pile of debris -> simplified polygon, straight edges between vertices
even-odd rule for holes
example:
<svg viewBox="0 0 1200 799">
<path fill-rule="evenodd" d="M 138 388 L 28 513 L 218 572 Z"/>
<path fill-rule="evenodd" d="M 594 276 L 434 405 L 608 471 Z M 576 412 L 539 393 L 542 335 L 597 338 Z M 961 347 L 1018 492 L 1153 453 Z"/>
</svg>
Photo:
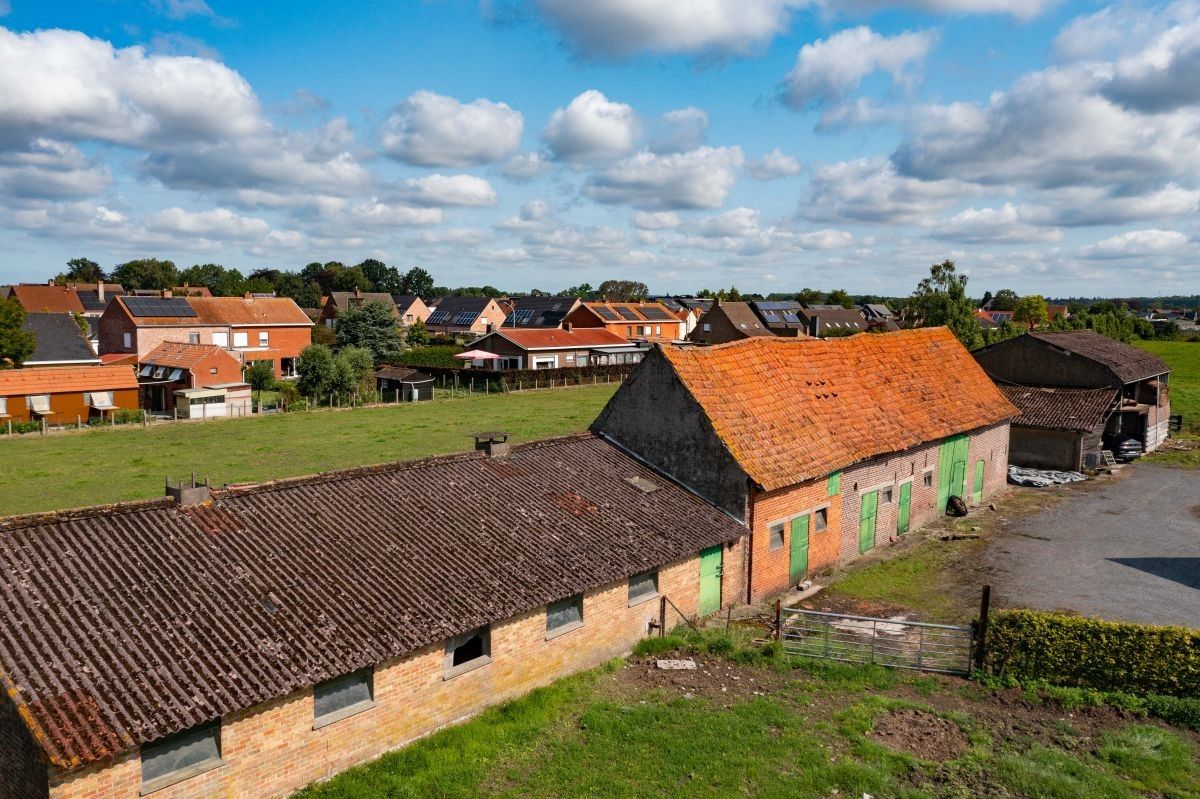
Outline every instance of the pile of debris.
<svg viewBox="0 0 1200 799">
<path fill-rule="evenodd" d="M 1008 467 L 1008 482 L 1014 484 L 1027 487 L 1045 487 L 1083 481 L 1088 478 L 1080 472 L 1074 471 L 1039 470 L 1013 466 Z"/>
</svg>

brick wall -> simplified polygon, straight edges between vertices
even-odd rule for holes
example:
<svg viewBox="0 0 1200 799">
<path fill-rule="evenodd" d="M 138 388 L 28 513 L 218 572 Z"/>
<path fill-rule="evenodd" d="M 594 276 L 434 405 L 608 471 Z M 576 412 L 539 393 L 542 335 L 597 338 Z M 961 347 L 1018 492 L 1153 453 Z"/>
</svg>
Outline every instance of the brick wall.
<svg viewBox="0 0 1200 799">
<path fill-rule="evenodd" d="M 806 513 L 810 514 L 808 569 L 809 573 L 837 562 L 839 549 L 838 543 L 841 515 L 839 496 L 829 497 L 829 479 L 824 478 L 773 492 L 755 492 L 752 496 L 752 535 L 750 539 L 752 583 L 749 601 L 754 602 L 787 590 L 791 587 L 790 560 L 792 542 L 791 519 Z M 784 526 L 783 544 L 775 549 L 771 548 L 770 526 L 782 522 Z M 815 512 L 822 508 L 827 509 L 827 523 L 824 530 L 817 531 Z"/>
<path fill-rule="evenodd" d="M 647 633 L 647 623 L 658 616 L 659 604 L 656 598 L 628 607 L 626 581 L 621 581 L 584 594 L 584 626 L 546 641 L 544 607 L 491 626 L 491 663 L 449 679 L 444 679 L 444 644 L 435 645 L 403 658 L 378 665 L 374 673 L 375 707 L 313 731 L 313 693 L 311 687 L 223 719 L 221 736 L 223 766 L 154 793 L 155 799 L 201 799 L 284 796 L 312 781 L 324 779 L 427 734 L 566 675 L 600 664 L 625 652 Z M 51 799 L 126 799 L 139 796 L 141 763 L 135 752 L 109 764 L 51 777 Z M 659 588 L 687 615 L 696 614 L 699 589 L 698 557 L 690 557 L 660 569 Z M 726 564 L 736 563 L 738 551 L 726 549 Z M 727 579 L 740 579 L 735 565 L 727 570 Z"/>
<path fill-rule="evenodd" d="M 4 692 L 0 689 L 0 799 L 41 799 L 48 796 L 47 771 L 41 760 L 40 749 L 22 722 L 16 709 Z"/>
</svg>

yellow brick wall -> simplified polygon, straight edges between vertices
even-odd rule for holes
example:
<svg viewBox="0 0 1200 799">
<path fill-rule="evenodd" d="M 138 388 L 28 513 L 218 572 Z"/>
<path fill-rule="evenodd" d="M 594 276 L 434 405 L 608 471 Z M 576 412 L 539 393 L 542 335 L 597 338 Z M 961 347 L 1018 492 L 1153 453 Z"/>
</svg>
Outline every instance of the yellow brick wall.
<svg viewBox="0 0 1200 799">
<path fill-rule="evenodd" d="M 626 580 L 584 594 L 584 626 L 546 641 L 545 607 L 491 625 L 491 663 L 447 680 L 444 676 L 444 643 L 432 646 L 406 657 L 379 665 L 375 671 L 375 707 L 313 731 L 313 696 L 311 687 L 223 719 L 221 735 L 223 766 L 151 794 L 156 799 L 261 799 L 284 796 L 312 781 L 324 779 L 508 699 L 572 673 L 596 666 L 629 650 L 635 642 L 647 635 L 647 624 L 658 616 L 659 602 L 656 598 L 628 607 Z M 140 760 L 136 752 L 110 764 L 51 776 L 50 799 L 128 799 L 140 795 Z M 699 589 L 699 558 L 692 556 L 660 569 L 659 589 L 688 616 L 696 615 Z M 736 564 L 741 551 L 726 549 L 727 581 L 741 580 Z"/>
</svg>

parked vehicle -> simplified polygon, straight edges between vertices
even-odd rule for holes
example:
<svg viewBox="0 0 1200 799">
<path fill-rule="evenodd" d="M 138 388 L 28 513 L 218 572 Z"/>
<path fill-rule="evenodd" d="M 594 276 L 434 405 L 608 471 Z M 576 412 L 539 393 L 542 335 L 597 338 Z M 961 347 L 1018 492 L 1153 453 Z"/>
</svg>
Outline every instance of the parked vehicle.
<svg viewBox="0 0 1200 799">
<path fill-rule="evenodd" d="M 1144 453 L 1142 443 L 1136 439 L 1120 434 L 1110 434 L 1103 437 L 1103 446 L 1112 452 L 1115 459 L 1122 462 L 1129 462 L 1141 457 Z"/>
</svg>

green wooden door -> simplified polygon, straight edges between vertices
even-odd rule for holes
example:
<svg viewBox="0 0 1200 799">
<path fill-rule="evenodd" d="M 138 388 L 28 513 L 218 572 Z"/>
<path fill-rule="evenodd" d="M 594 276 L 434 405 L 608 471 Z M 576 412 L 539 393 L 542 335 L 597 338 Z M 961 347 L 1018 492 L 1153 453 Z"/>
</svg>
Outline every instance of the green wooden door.
<svg viewBox="0 0 1200 799">
<path fill-rule="evenodd" d="M 810 516 L 806 514 L 791 520 L 790 576 L 791 583 L 796 585 L 808 570 Z"/>
<path fill-rule="evenodd" d="M 699 615 L 707 615 L 717 611 L 721 608 L 722 592 L 721 583 L 723 559 L 723 548 L 719 545 L 705 550 L 700 553 L 700 572 Z"/>
<path fill-rule="evenodd" d="M 873 548 L 875 544 L 878 492 L 874 491 L 862 495 L 860 519 L 860 536 L 859 547 L 860 553 L 864 553 Z"/>
<path fill-rule="evenodd" d="M 938 488 L 938 512 L 944 515 L 950 496 L 963 496 L 969 445 L 969 438 L 965 435 L 956 435 L 944 442 L 939 449 Z"/>
<path fill-rule="evenodd" d="M 985 464 L 984 460 L 979 460 L 976 465 L 972 499 L 974 504 L 979 505 L 982 501 L 984 484 Z"/>
<path fill-rule="evenodd" d="M 912 482 L 906 482 L 901 485 L 899 491 L 899 495 L 897 517 L 897 530 L 900 535 L 908 532 L 910 527 L 911 503 L 911 496 Z"/>
</svg>

